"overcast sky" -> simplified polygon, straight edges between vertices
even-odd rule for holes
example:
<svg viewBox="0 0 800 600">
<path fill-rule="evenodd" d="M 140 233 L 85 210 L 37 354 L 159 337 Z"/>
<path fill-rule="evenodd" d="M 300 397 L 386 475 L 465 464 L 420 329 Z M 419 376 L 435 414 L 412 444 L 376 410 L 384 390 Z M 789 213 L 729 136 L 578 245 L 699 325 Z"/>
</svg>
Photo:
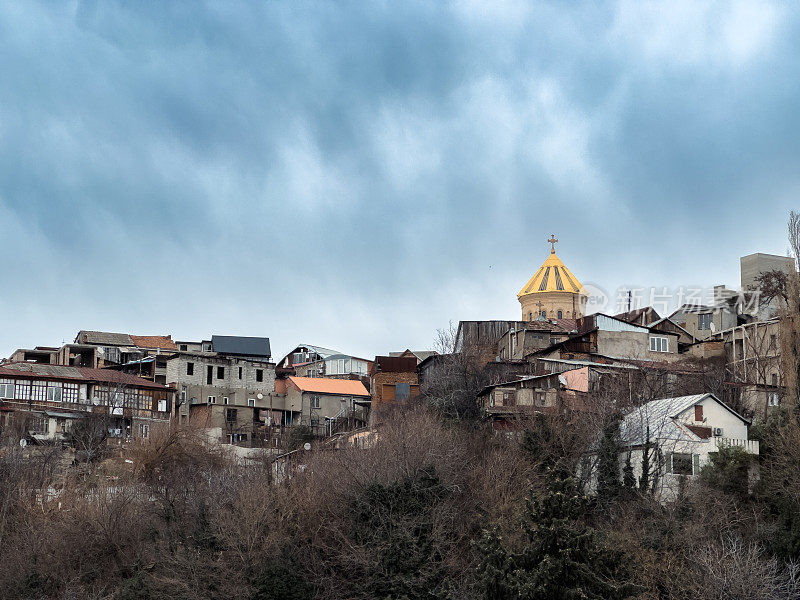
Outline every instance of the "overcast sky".
<svg viewBox="0 0 800 600">
<path fill-rule="evenodd" d="M 368 357 L 394 350 L 431 347 L 437 329 L 462 319 L 519 318 L 516 294 L 549 253 L 548 235 L 559 237 L 558 254 L 581 281 L 604 288 L 613 301 L 618 288 L 738 285 L 738 257 L 755 251 L 786 254 L 786 214 L 800 205 L 800 12 L 790 4 L 691 1 L 683 3 L 547 3 L 327 2 L 171 3 L 109 2 L 4 3 L 0 9 L 0 235 L 3 257 L 0 282 L 0 357 L 16 348 L 71 342 L 79 328 L 172 336 L 178 339 L 207 339 L 212 333 L 270 336 L 276 357 L 302 341 Z"/>
</svg>

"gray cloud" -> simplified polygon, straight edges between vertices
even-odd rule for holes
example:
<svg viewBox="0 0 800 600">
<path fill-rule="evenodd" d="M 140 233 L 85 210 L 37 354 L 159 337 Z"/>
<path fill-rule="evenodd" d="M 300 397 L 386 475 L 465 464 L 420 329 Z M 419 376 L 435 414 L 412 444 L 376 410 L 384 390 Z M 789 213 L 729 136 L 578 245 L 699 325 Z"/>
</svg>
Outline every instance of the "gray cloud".
<svg viewBox="0 0 800 600">
<path fill-rule="evenodd" d="M 552 231 L 562 240 L 560 254 L 577 275 L 611 290 L 631 284 L 662 286 L 736 284 L 738 256 L 755 251 L 784 253 L 784 220 L 798 193 L 798 12 L 786 4 L 678 2 L 660 5 L 624 2 L 600 6 L 539 3 L 123 3 L 31 4 L 5 5 L 0 12 L 0 52 L 5 64 L 0 95 L 0 233 L 5 255 L 0 355 L 20 346 L 61 342 L 83 327 L 202 338 L 213 332 L 270 335 L 277 351 L 303 340 L 367 355 L 431 343 L 436 328 L 461 318 L 515 317 L 515 294 L 546 255 L 544 240 Z"/>
</svg>

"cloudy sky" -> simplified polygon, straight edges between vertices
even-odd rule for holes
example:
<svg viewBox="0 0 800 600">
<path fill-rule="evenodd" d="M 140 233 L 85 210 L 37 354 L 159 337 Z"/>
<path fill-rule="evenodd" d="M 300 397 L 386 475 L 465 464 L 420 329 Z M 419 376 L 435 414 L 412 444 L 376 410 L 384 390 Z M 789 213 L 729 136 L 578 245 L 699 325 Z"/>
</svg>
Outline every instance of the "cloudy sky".
<svg viewBox="0 0 800 600">
<path fill-rule="evenodd" d="M 800 11 L 790 4 L 690 2 L 648 3 L 349 2 L 143 3 L 122 2 L 4 3 L 0 9 L 0 241 L 3 255 L 0 306 L 0 357 L 16 348 L 69 342 L 81 328 L 200 339 L 214 333 L 270 336 L 276 356 L 305 341 L 365 356 L 432 345 L 436 330 L 460 319 L 517 318 L 516 294 L 549 253 L 548 235 L 559 237 L 558 254 L 581 280 L 606 290 L 613 303 L 616 289 L 738 284 L 738 257 L 755 251 L 786 254 L 785 218 L 800 202 Z"/>
</svg>

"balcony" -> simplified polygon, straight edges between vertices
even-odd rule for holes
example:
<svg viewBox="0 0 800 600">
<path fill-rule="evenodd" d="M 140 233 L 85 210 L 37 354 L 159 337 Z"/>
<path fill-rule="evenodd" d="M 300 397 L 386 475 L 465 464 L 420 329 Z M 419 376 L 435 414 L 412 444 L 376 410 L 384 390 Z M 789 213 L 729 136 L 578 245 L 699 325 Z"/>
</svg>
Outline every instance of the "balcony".
<svg viewBox="0 0 800 600">
<path fill-rule="evenodd" d="M 757 440 L 738 439 L 722 437 L 712 437 L 711 441 L 715 448 L 708 451 L 714 452 L 721 447 L 741 447 L 747 454 L 759 455 L 759 441 Z"/>
</svg>

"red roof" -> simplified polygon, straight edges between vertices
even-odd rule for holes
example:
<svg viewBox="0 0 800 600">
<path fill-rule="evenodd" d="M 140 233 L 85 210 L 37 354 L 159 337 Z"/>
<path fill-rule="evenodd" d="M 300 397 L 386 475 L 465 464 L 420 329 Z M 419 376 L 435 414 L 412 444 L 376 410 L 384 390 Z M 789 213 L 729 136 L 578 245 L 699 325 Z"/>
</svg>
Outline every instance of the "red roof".
<svg viewBox="0 0 800 600">
<path fill-rule="evenodd" d="M 301 391 L 306 392 L 354 396 L 362 396 L 369 397 L 369 393 L 361 381 L 344 379 L 316 378 L 289 376 L 288 380 L 297 388 Z"/>
</svg>

